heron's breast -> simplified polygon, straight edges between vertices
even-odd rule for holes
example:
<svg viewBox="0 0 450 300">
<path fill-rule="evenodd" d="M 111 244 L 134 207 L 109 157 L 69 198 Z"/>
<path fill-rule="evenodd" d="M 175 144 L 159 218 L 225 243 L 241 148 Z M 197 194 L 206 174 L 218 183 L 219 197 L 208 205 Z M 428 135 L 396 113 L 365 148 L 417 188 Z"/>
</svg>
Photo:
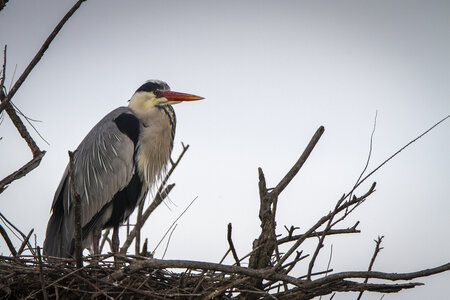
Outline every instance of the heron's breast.
<svg viewBox="0 0 450 300">
<path fill-rule="evenodd" d="M 137 158 L 136 156 L 138 170 L 144 182 L 144 185 L 150 188 L 156 181 L 160 180 L 163 175 L 170 157 L 172 145 L 172 130 L 170 122 L 167 120 L 162 119 L 157 122 L 153 122 L 146 126 L 142 126 L 139 140 Z"/>
</svg>

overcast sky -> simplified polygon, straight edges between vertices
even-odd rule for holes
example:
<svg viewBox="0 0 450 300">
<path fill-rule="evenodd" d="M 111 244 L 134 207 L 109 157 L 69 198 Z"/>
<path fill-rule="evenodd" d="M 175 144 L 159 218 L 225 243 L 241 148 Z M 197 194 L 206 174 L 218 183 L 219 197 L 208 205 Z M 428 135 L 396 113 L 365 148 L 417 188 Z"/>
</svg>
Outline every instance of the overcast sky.
<svg viewBox="0 0 450 300">
<path fill-rule="evenodd" d="M 283 225 L 296 225 L 306 230 L 331 209 L 339 197 L 349 190 L 365 165 L 376 110 L 378 115 L 370 170 L 450 112 L 450 1 L 126 1 L 88 0 L 70 19 L 15 97 L 14 102 L 28 117 L 43 121 L 34 124 L 50 145 L 33 135 L 41 148 L 47 151 L 40 166 L 24 178 L 14 183 L 0 195 L 0 211 L 26 233 L 34 227 L 39 245 L 43 242 L 53 196 L 68 160 L 67 150 L 74 150 L 93 125 L 112 109 L 124 105 L 138 87 L 149 78 L 167 81 L 173 90 L 201 95 L 207 100 L 175 106 L 178 121 L 173 158 L 179 154 L 181 141 L 191 146 L 172 178 L 176 185 L 168 201 L 153 214 L 144 229 L 152 250 L 173 221 L 194 198 L 199 197 L 178 223 L 165 258 L 193 259 L 217 262 L 227 249 L 226 226 L 232 221 L 234 242 L 240 257 L 251 251 L 252 240 L 259 235 L 257 167 L 263 167 L 269 187 L 277 183 L 297 159 L 318 127 L 324 124 L 325 133 L 302 170 L 280 198 L 277 219 L 277 233 L 284 233 Z M 316 272 L 326 268 L 331 243 L 333 248 L 332 268 L 336 271 L 367 269 L 377 235 L 386 235 L 373 270 L 391 272 L 409 272 L 450 262 L 450 215 L 448 188 L 450 181 L 450 124 L 448 120 L 408 148 L 373 176 L 357 193 L 363 194 L 373 180 L 377 182 L 377 191 L 341 227 L 350 227 L 359 219 L 362 233 L 329 239 L 316 263 Z M 7 86 L 19 76 L 50 32 L 75 1 L 10 1 L 0 13 L 0 45 L 8 45 Z M 4 177 L 20 167 L 32 157 L 7 116 L 0 126 L 0 178 Z M 439 299 L 450 294 L 450 273 L 414 281 L 426 282 L 426 286 L 383 297 L 387 299 Z M 9 253 L 2 239 L 0 253 Z M 380 299 L 380 294 L 372 294 L 365 299 Z M 333 299 L 348 299 L 348 295 L 340 294 Z M 163 256 L 161 248 L 155 256 Z M 306 246 L 315 247 L 315 240 Z"/>
</svg>

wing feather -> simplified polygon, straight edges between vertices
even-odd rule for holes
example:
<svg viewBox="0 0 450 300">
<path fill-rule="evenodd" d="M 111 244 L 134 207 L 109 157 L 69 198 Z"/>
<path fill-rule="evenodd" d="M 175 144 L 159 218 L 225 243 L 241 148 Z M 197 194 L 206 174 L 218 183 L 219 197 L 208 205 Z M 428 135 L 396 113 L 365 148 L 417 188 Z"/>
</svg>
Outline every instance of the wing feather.
<svg viewBox="0 0 450 300">
<path fill-rule="evenodd" d="M 74 154 L 74 172 L 75 188 L 81 199 L 81 222 L 83 228 L 99 212 L 112 201 L 115 194 L 127 186 L 134 174 L 135 168 L 134 164 L 135 142 L 128 136 L 120 131 L 114 120 L 122 114 L 134 114 L 128 107 L 120 107 L 107 115 L 97 123 L 79 145 Z M 49 230 L 50 222 L 46 233 L 58 231 L 62 234 L 59 242 L 64 249 L 69 249 L 73 238 L 74 230 L 73 222 L 72 195 L 70 191 L 71 181 L 68 177 L 69 167 L 67 166 L 60 184 L 55 194 L 52 206 L 53 212 L 52 219 L 56 213 L 63 214 L 59 229 Z M 55 207 L 61 207 L 62 203 L 63 212 L 56 212 Z"/>
</svg>

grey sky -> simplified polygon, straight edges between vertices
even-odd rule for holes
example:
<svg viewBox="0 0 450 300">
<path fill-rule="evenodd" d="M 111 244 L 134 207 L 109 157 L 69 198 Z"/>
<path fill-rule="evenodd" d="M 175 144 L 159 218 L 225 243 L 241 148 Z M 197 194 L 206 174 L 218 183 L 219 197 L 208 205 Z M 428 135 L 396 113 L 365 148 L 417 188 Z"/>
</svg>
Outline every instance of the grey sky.
<svg viewBox="0 0 450 300">
<path fill-rule="evenodd" d="M 198 200 L 181 220 L 172 238 L 166 257 L 218 261 L 227 249 L 226 224 L 233 222 L 233 238 L 240 256 L 247 253 L 259 232 L 257 182 L 257 167 L 263 167 L 269 186 L 276 184 L 299 156 L 317 127 L 324 124 L 326 131 L 307 163 L 279 201 L 278 232 L 283 233 L 283 225 L 308 227 L 330 210 L 341 194 L 349 190 L 364 166 L 376 109 L 378 117 L 370 169 L 450 112 L 450 1 L 245 1 L 127 1 L 89 0 L 75 13 L 13 100 L 27 116 L 44 121 L 35 125 L 51 146 L 35 138 L 47 153 L 38 169 L 11 185 L 0 197 L 0 210 L 25 232 L 34 227 L 39 244 L 43 242 L 52 198 L 68 159 L 67 150 L 73 150 L 96 122 L 115 107 L 125 105 L 135 89 L 147 79 L 155 78 L 167 81 L 173 90 L 205 96 L 205 101 L 174 106 L 178 120 L 174 156 L 180 153 L 180 141 L 192 145 L 172 179 L 177 184 L 166 207 L 161 205 L 145 228 L 152 249 L 173 221 L 195 196 Z M 450 205 L 447 191 L 450 175 L 450 125 L 448 121 L 411 146 L 372 177 L 378 184 L 377 191 L 342 227 L 360 219 L 362 234 L 329 240 L 317 264 L 317 270 L 325 269 L 331 242 L 333 246 L 332 268 L 336 271 L 367 269 L 377 235 L 385 235 L 384 248 L 375 264 L 375 270 L 406 272 L 450 262 L 450 241 L 448 237 Z M 74 1 L 17 1 L 10 1 L 0 15 L 0 45 L 8 44 L 8 83 L 17 64 L 16 80 L 61 16 L 73 5 Z M 1 179 L 30 159 L 29 151 L 9 121 L 5 120 L 0 127 Z M 384 299 L 431 299 L 450 292 L 450 273 L 423 280 L 428 285 L 394 295 L 387 295 Z M 366 299 L 379 299 L 380 295 L 367 295 Z M 2 240 L 0 252 L 8 253 Z M 344 294 L 334 299 L 348 299 Z"/>
</svg>

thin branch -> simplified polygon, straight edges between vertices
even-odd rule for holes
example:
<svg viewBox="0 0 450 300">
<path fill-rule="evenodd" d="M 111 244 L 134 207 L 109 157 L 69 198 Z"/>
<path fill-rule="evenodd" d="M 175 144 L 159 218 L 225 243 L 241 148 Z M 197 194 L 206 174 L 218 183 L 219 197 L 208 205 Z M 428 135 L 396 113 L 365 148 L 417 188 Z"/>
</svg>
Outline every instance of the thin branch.
<svg viewBox="0 0 450 300">
<path fill-rule="evenodd" d="M 369 264 L 368 271 L 372 271 L 372 268 L 379 251 L 383 249 L 384 248 L 380 247 L 382 240 L 385 237 L 383 236 L 379 236 L 377 240 L 375 240 L 376 246 L 373 255 Z M 361 291 L 358 296 L 356 300 L 360 300 L 362 296 L 364 291 Z M 367 277 L 364 281 L 364 283 L 366 283 L 368 282 L 368 278 Z"/>
<path fill-rule="evenodd" d="M 39 166 L 40 163 L 42 159 L 46 152 L 42 151 L 36 156 L 32 158 L 29 162 L 19 169 L 6 177 L 0 181 L 0 193 L 2 193 L 12 182 L 25 176 L 34 169 Z"/>
<path fill-rule="evenodd" d="M 336 212 L 334 211 L 324 216 L 311 227 L 302 237 L 298 239 L 295 243 L 286 253 L 280 260 L 274 268 L 278 269 L 301 244 L 309 237 L 321 226 L 326 222 L 333 216 L 349 207 L 358 203 L 366 198 L 374 192 L 376 185 L 375 181 L 370 188 L 365 194 L 360 197 L 353 197 L 353 199 L 345 202 L 337 208 Z M 337 202 L 342 202 L 343 197 Z"/>
<path fill-rule="evenodd" d="M 0 80 L 0 90 L 4 91 L 6 93 L 4 89 L 4 84 L 6 77 L 6 69 L 7 51 L 7 45 L 5 44 L 4 48 L 3 61 L 2 72 L 2 76 Z"/>
<path fill-rule="evenodd" d="M 436 127 L 445 121 L 449 118 L 450 118 L 450 115 L 448 115 L 433 125 L 428 129 L 405 145 L 384 161 L 373 170 L 355 185 L 351 191 L 345 196 L 346 198 L 353 193 L 356 189 L 358 187 L 366 180 L 376 172 L 388 162 L 392 159 L 409 146 L 421 138 Z"/>
<path fill-rule="evenodd" d="M 315 133 L 304 151 L 298 160 L 294 165 L 284 177 L 278 184 L 270 193 L 272 194 L 279 195 L 286 187 L 296 175 L 308 158 L 311 153 L 324 132 L 324 127 L 320 126 Z"/>
<path fill-rule="evenodd" d="M 37 251 L 39 266 L 39 274 L 41 286 L 42 293 L 45 300 L 48 300 L 48 297 L 47 292 L 45 288 L 45 283 L 43 273 L 42 261 L 40 248 L 41 247 L 37 246 Z"/>
<path fill-rule="evenodd" d="M 178 268 L 188 269 L 211 270 L 220 271 L 225 273 L 246 275 L 252 277 L 271 280 L 284 281 L 298 286 L 305 282 L 284 274 L 274 273 L 269 269 L 253 269 L 236 266 L 205 262 L 182 260 L 171 260 L 149 259 L 144 260 L 135 262 L 126 267 L 116 271 L 109 276 L 110 281 L 111 280 L 119 281 L 131 274 L 146 269 L 155 269 Z"/>
<path fill-rule="evenodd" d="M 0 219 L 6 226 L 10 226 L 17 232 L 21 235 L 23 239 L 26 239 L 27 236 L 20 230 L 11 222 L 0 212 Z M 29 241 L 28 244 L 27 242 L 28 246 L 33 256 L 35 256 L 35 254 L 32 246 Z M 8 227 L 18 239 L 20 239 L 12 229 Z"/>
<path fill-rule="evenodd" d="M 159 205 L 159 204 L 163 202 L 164 198 L 168 195 L 175 185 L 176 184 L 169 184 L 162 193 L 157 193 L 153 201 L 143 214 L 142 218 L 142 224 L 144 224 L 150 215 Z M 120 248 L 120 253 L 122 254 L 126 254 L 127 250 L 133 241 L 139 229 L 136 225 L 128 236 L 121 249 Z"/>
<path fill-rule="evenodd" d="M 327 284 L 341 280 L 351 278 L 369 278 L 384 279 L 393 281 L 402 280 L 411 280 L 417 278 L 430 276 L 450 270 L 450 263 L 449 263 L 433 268 L 407 273 L 389 273 L 370 271 L 358 271 L 342 272 L 328 275 L 327 277 L 324 277 L 305 284 L 304 287 L 309 288 L 316 286 Z"/>
<path fill-rule="evenodd" d="M 361 231 L 357 229 L 356 230 L 356 226 L 353 226 L 353 227 L 345 229 L 330 229 L 327 233 L 327 235 L 348 234 L 356 233 L 360 233 Z M 304 234 L 301 234 L 297 235 L 287 236 L 278 240 L 277 243 L 280 245 L 288 242 L 295 241 L 301 238 L 304 238 L 305 236 Z M 308 236 L 305 238 L 310 238 L 315 236 L 319 236 L 323 234 L 323 231 L 318 231 L 313 233 L 313 235 Z"/>
<path fill-rule="evenodd" d="M 373 148 L 373 139 L 376 128 L 377 118 L 378 111 L 376 111 L 374 119 L 374 122 L 372 132 L 370 138 L 369 150 L 368 155 L 365 166 L 363 169 L 356 182 L 355 185 L 359 183 L 359 179 L 360 180 L 367 169 L 370 162 L 372 152 Z"/>
<path fill-rule="evenodd" d="M 198 196 L 196 196 L 183 211 L 173 222 L 169 228 L 163 236 L 152 252 L 152 255 L 154 255 L 157 249 L 169 232 L 173 226 L 175 226 L 177 221 L 182 217 L 195 201 L 197 200 Z"/>
<path fill-rule="evenodd" d="M 26 245 L 29 244 L 29 239 L 34 231 L 34 229 L 31 229 L 27 236 L 26 237 L 23 241 L 17 253 L 17 256 L 20 256 L 22 253 Z"/>
<path fill-rule="evenodd" d="M 232 225 L 230 222 L 227 227 L 227 240 L 231 251 L 234 259 L 237 266 L 241 266 L 240 265 L 239 259 L 234 246 L 232 239 Z"/>
<path fill-rule="evenodd" d="M 45 52 L 48 48 L 53 40 L 59 32 L 64 25 L 75 12 L 81 5 L 85 0 L 79 0 L 66 14 L 56 26 L 47 38 L 41 47 L 27 67 L 11 89 L 8 94 L 4 100 L 0 105 L 0 112 L 3 111 L 9 102 L 13 97 L 18 90 L 26 79 L 27 77 L 33 69 L 43 56 Z"/>
<path fill-rule="evenodd" d="M 162 257 L 163 260 L 165 256 L 168 249 L 168 247 L 170 243 L 171 238 L 177 226 L 177 224 L 175 224 L 175 225 L 171 231 L 168 238 L 165 249 L 164 250 Z M 146 246 L 148 244 L 146 243 L 145 243 Z M 147 242 L 147 238 L 146 241 Z"/>
<path fill-rule="evenodd" d="M 82 245 L 82 238 L 81 215 L 81 200 L 79 195 L 75 188 L 74 165 L 74 153 L 68 150 L 69 158 L 69 168 L 71 188 L 71 192 L 73 196 L 74 214 L 74 229 L 75 227 L 74 234 L 74 249 L 76 264 L 77 268 L 83 268 Z"/>
<path fill-rule="evenodd" d="M 12 242 L 11 241 L 5 229 L 0 225 L 0 233 L 5 241 L 13 257 L 17 256 L 17 253 Z"/>
</svg>

